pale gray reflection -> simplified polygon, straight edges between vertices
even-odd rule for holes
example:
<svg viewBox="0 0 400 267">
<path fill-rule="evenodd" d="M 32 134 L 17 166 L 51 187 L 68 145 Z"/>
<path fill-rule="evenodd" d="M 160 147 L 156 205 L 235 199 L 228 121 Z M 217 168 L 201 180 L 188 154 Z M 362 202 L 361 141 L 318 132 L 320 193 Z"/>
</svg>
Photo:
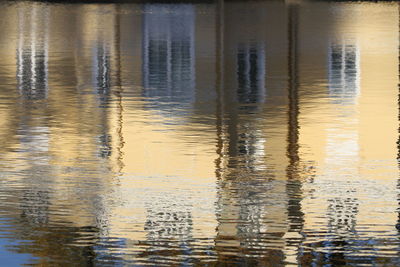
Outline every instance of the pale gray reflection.
<svg viewBox="0 0 400 267">
<path fill-rule="evenodd" d="M 25 183 L 28 187 L 24 192 L 20 200 L 21 218 L 35 225 L 40 225 L 48 223 L 50 201 L 50 193 L 52 185 L 49 177 L 50 171 L 48 167 L 50 159 L 49 156 L 49 131 L 48 127 L 42 127 L 38 126 L 34 127 L 30 127 L 26 125 L 21 125 L 20 134 L 24 133 L 20 141 L 21 147 L 20 153 L 24 158 L 29 159 L 25 168 L 22 172 L 26 173 L 27 177 Z"/>
<path fill-rule="evenodd" d="M 20 200 L 21 218 L 28 223 L 35 226 L 44 225 L 49 222 L 50 193 L 52 185 L 50 177 L 51 173 L 49 152 L 50 142 L 49 134 L 50 130 L 46 120 L 34 111 L 39 110 L 40 115 L 46 107 L 41 104 L 36 104 L 35 100 L 47 99 L 48 93 L 48 35 L 49 11 L 47 7 L 41 8 L 35 5 L 31 8 L 23 6 L 17 8 L 17 18 L 18 36 L 16 56 L 17 72 L 17 83 L 20 94 L 24 100 L 20 103 L 19 114 L 15 114 L 19 117 L 17 134 L 18 134 L 20 146 L 19 151 L 20 157 L 25 159 L 25 164 L 21 171 L 27 176 L 24 180 L 24 184 L 27 188 L 21 193 Z"/>
<path fill-rule="evenodd" d="M 155 263 L 163 263 L 168 257 L 172 262 L 175 261 L 184 264 L 194 252 L 191 244 L 193 239 L 192 233 L 193 229 L 192 214 L 186 207 L 180 207 L 172 204 L 168 207 L 163 203 L 154 203 L 147 209 L 147 218 L 143 229 L 147 232 L 146 249 L 137 256 L 141 257 L 145 257 L 147 261 Z"/>
<path fill-rule="evenodd" d="M 356 41 L 342 38 L 342 40 L 335 43 L 330 46 L 329 54 L 330 58 L 329 65 L 329 75 L 330 85 L 329 89 L 330 97 L 334 99 L 334 104 L 338 105 L 337 110 L 339 116 L 347 118 L 345 122 L 340 122 L 332 123 L 331 129 L 328 129 L 328 138 L 327 151 L 328 157 L 327 161 L 332 161 L 332 165 L 342 161 L 344 166 L 350 157 L 358 158 L 359 149 L 358 142 L 359 134 L 354 128 L 347 129 L 346 125 L 350 120 L 354 127 L 359 123 L 354 107 L 348 105 L 355 102 L 360 90 L 359 77 L 360 73 L 359 56 L 358 46 Z M 357 193 L 357 188 L 341 185 L 336 189 L 339 196 L 328 199 L 327 219 L 329 217 L 328 229 L 327 248 L 327 256 L 335 258 L 336 262 L 340 262 L 340 257 L 344 257 L 344 253 L 348 252 L 352 250 L 352 245 L 347 242 L 346 239 L 356 238 L 357 234 L 356 228 L 359 199 L 352 197 L 348 197 L 349 192 L 353 195 Z M 347 172 L 357 174 L 357 170 L 348 167 Z M 331 242 L 335 245 L 333 250 L 337 252 L 330 252 Z M 340 155 L 340 160 L 337 155 Z"/>
<path fill-rule="evenodd" d="M 329 222 L 328 224 L 330 233 L 335 233 L 339 238 L 348 237 L 347 235 L 356 235 L 356 218 L 358 207 L 358 200 L 355 198 L 336 198 L 332 199 L 328 199 L 329 203 L 327 214 L 328 213 Z"/>
<path fill-rule="evenodd" d="M 195 98 L 195 59 L 194 55 L 195 43 L 195 9 L 194 5 L 172 4 L 145 4 L 143 7 L 143 63 L 142 67 L 143 74 L 144 96 L 154 100 L 156 105 L 163 105 L 169 106 L 172 104 L 192 103 Z"/>
<path fill-rule="evenodd" d="M 33 6 L 32 8 L 23 6 L 17 8 L 18 28 L 17 65 L 17 72 L 18 88 L 22 97 L 30 99 L 41 99 L 47 97 L 48 87 L 48 54 L 49 14 L 48 7 Z"/>
<path fill-rule="evenodd" d="M 329 93 L 336 102 L 343 104 L 351 104 L 354 97 L 360 93 L 360 84 L 359 49 L 356 41 L 348 40 L 343 40 L 340 42 L 333 42 L 329 47 Z"/>
<path fill-rule="evenodd" d="M 97 94 L 100 100 L 100 103 L 103 104 L 107 102 L 107 99 L 110 93 L 111 88 L 110 79 L 111 79 L 110 75 L 110 52 L 106 42 L 101 42 L 100 39 L 93 49 L 93 82 L 94 86 L 97 90 Z"/>
<path fill-rule="evenodd" d="M 102 114 L 103 113 L 100 119 L 103 120 L 104 125 L 107 124 L 105 111 L 104 108 L 106 108 L 111 97 L 111 70 L 110 49 L 108 46 L 107 42 L 99 38 L 93 48 L 93 67 L 92 71 L 93 75 L 93 86 L 96 90 L 95 95 L 98 97 L 100 110 Z M 101 127 L 101 132 L 98 137 L 99 147 L 99 156 L 103 158 L 110 157 L 112 153 L 112 137 L 110 133 L 108 133 L 108 126 L 104 127 Z"/>
</svg>

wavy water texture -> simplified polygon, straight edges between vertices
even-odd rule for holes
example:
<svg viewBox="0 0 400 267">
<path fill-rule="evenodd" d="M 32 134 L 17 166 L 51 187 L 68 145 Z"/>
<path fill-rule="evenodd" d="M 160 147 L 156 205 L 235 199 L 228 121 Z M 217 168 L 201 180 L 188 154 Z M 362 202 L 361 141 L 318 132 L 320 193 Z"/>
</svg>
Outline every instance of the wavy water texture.
<svg viewBox="0 0 400 267">
<path fill-rule="evenodd" d="M 25 264 L 44 266 L 279 266 L 283 265 L 326 266 L 399 265 L 400 242 L 399 189 L 399 3 L 235 1 L 204 3 L 73 4 L 28 2 L 4 2 L 0 4 L 0 197 L 0 258 L 5 266 Z"/>
</svg>

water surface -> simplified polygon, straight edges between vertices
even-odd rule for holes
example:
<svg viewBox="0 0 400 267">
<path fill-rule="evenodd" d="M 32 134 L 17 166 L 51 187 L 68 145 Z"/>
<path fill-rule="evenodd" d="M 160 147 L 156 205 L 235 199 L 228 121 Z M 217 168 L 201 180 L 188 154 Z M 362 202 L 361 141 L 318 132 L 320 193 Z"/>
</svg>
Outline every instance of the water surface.
<svg viewBox="0 0 400 267">
<path fill-rule="evenodd" d="M 204 3 L 74 4 L 56 4 L 33 2 L 3 2 L 0 6 L 0 258 L 7 266 L 24 264 L 47 266 L 172 266 L 181 266 L 386 265 L 400 265 L 399 207 L 399 8 L 398 3 L 312 2 L 287 3 L 278 1 L 219 2 Z"/>
</svg>

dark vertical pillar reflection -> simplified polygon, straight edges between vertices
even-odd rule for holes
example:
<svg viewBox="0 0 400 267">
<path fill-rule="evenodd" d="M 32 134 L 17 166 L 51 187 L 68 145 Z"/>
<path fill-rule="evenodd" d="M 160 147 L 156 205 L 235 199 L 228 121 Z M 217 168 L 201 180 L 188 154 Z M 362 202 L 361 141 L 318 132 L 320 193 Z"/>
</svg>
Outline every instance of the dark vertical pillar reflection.
<svg viewBox="0 0 400 267">
<path fill-rule="evenodd" d="M 298 93 L 298 5 L 289 5 L 288 8 L 288 68 L 289 66 L 288 75 L 289 86 L 288 91 L 289 104 L 288 119 L 289 124 L 288 139 L 288 146 L 287 151 L 289 159 L 290 166 L 295 166 L 299 160 L 298 151 L 299 146 L 298 143 L 298 136 L 299 132 L 298 127 L 299 104 Z"/>
<path fill-rule="evenodd" d="M 288 138 L 287 155 L 289 160 L 289 164 L 286 171 L 288 180 L 287 182 L 288 208 L 288 219 L 289 227 L 288 232 L 300 233 L 302 230 L 304 222 L 304 215 L 301 209 L 302 187 L 299 174 L 299 110 L 299 100 L 298 89 L 299 85 L 298 76 L 298 49 L 299 11 L 299 6 L 295 4 L 292 4 L 287 7 L 288 11 L 288 95 Z M 292 247 L 296 250 L 300 243 L 300 235 L 295 236 L 291 235 L 287 242 L 288 247 Z"/>
<path fill-rule="evenodd" d="M 398 107 L 399 109 L 398 120 L 400 123 L 400 2 L 398 5 L 398 18 L 399 38 L 398 36 L 399 42 L 398 47 L 399 52 L 398 54 L 399 68 L 399 72 L 398 93 L 399 91 L 398 100 Z M 399 168 L 400 171 L 400 125 L 399 123 L 398 133 L 399 135 L 397 143 L 398 152 L 397 156 L 397 160 Z M 399 193 L 397 198 L 398 202 L 398 217 L 396 227 L 400 235 L 400 195 Z M 397 190 L 400 190 L 400 176 L 398 179 L 397 186 Z"/>
<path fill-rule="evenodd" d="M 217 142 L 216 147 L 217 159 L 215 160 L 216 168 L 215 174 L 216 172 L 217 183 L 219 187 L 217 206 L 218 211 L 217 216 L 218 225 L 217 228 L 217 234 L 215 238 L 215 247 L 218 257 L 218 262 L 223 262 L 227 259 L 223 254 L 225 247 L 225 243 L 227 238 L 221 230 L 221 221 L 223 210 L 223 205 L 224 198 L 223 194 L 224 188 L 224 173 L 226 165 L 225 158 L 226 150 L 225 152 L 226 142 L 226 130 L 224 126 L 225 118 L 225 110 L 227 105 L 231 104 L 226 102 L 226 94 L 224 91 L 224 48 L 224 0 L 217 0 L 216 5 L 216 126 Z"/>
<path fill-rule="evenodd" d="M 224 107 L 223 100 L 224 96 L 223 91 L 223 74 L 224 76 L 223 65 L 224 60 L 223 53 L 223 31 L 224 27 L 223 20 L 224 0 L 218 0 L 216 6 L 216 72 L 216 97 L 217 95 L 216 104 L 216 119 L 217 141 L 217 153 L 218 157 L 216 160 L 216 176 L 219 180 L 221 177 L 222 166 L 223 148 L 223 113 Z"/>
<path fill-rule="evenodd" d="M 123 111 L 122 98 L 123 90 L 121 72 L 121 66 L 122 68 L 121 59 L 121 10 L 120 4 L 116 4 L 116 10 L 115 34 L 115 39 L 114 46 L 115 44 L 116 74 L 116 86 L 117 90 L 115 91 L 118 101 L 117 100 L 118 111 L 117 126 L 118 142 L 117 151 L 118 155 L 117 156 L 118 172 L 122 172 L 124 166 L 123 161 L 123 154 L 122 149 L 124 145 L 124 141 L 122 132 L 123 130 Z"/>
<path fill-rule="evenodd" d="M 398 40 L 398 69 L 399 74 L 398 77 L 398 107 L 399 111 L 398 116 L 398 120 L 399 126 L 398 131 L 399 137 L 398 135 L 397 147 L 398 151 L 397 156 L 398 167 L 400 171 L 400 3 L 398 3 L 398 35 L 399 33 Z M 397 188 L 398 194 L 397 198 L 398 204 L 397 213 L 398 211 L 398 216 L 396 226 L 398 233 L 398 237 L 400 241 L 400 192 L 399 194 L 400 186 L 400 172 L 399 175 L 397 183 Z M 399 250 L 399 255 L 400 253 L 400 248 L 398 248 Z"/>
</svg>

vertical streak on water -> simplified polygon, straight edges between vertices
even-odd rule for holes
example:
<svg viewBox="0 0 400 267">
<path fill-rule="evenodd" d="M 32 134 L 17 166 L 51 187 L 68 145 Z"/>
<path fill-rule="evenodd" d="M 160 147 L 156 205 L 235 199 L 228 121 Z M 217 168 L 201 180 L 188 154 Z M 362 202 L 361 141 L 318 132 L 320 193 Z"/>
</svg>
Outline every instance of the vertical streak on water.
<svg viewBox="0 0 400 267">
<path fill-rule="evenodd" d="M 298 35 L 299 7 L 295 4 L 290 4 L 288 7 L 288 76 L 288 99 L 289 103 L 288 118 L 288 136 L 287 155 L 289 160 L 289 164 L 286 171 L 288 180 L 287 182 L 288 206 L 288 232 L 287 245 L 290 251 L 288 256 L 293 260 L 299 256 L 297 251 L 302 237 L 299 235 L 302 230 L 304 222 L 304 215 L 301 209 L 301 183 L 299 173 L 299 124 L 298 120 L 299 114 L 299 107 L 298 88 L 299 84 L 298 77 Z"/>
<path fill-rule="evenodd" d="M 38 43 L 35 37 L 38 32 L 36 12 L 36 8 L 34 8 L 30 11 L 32 12 L 31 19 L 31 26 L 30 37 L 31 45 L 30 43 L 31 63 L 31 74 L 32 84 L 36 85 L 37 75 L 37 74 L 35 70 L 36 64 L 36 51 L 35 47 Z M 33 88 L 31 89 L 36 89 L 37 91 L 37 88 Z"/>
<path fill-rule="evenodd" d="M 19 7 L 17 13 L 18 25 L 17 69 L 18 89 L 23 98 L 28 99 L 35 99 L 35 100 L 47 98 L 48 90 L 48 52 L 49 16 L 47 7 L 40 7 L 34 6 L 29 10 L 24 7 Z"/>
<path fill-rule="evenodd" d="M 400 3 L 398 3 L 398 35 L 399 33 L 398 40 L 398 122 L 399 126 L 398 131 L 397 152 L 397 164 L 400 172 L 400 119 Z M 397 238 L 400 239 L 400 192 L 399 194 L 400 186 L 400 173 L 398 174 L 397 185 L 397 200 L 398 204 L 397 211 L 398 215 L 397 222 L 395 225 L 396 228 L 398 233 Z M 399 253 L 396 254 L 399 255 Z"/>
<path fill-rule="evenodd" d="M 217 141 L 217 152 L 216 150 L 218 156 L 216 160 L 216 176 L 218 180 L 221 179 L 222 175 L 223 149 L 224 144 L 223 135 L 223 115 L 224 105 L 223 100 L 224 96 L 223 91 L 223 80 L 224 72 L 223 68 L 224 64 L 223 50 L 224 32 L 223 33 L 224 26 L 223 16 L 224 4 L 224 0 L 218 0 L 216 7 L 216 66 L 217 73 L 216 74 L 216 97 L 217 95 L 216 104 L 216 119 Z"/>
<path fill-rule="evenodd" d="M 122 150 L 124 145 L 124 141 L 122 133 L 123 131 L 123 111 L 122 98 L 123 90 L 121 74 L 121 32 L 120 34 L 121 29 L 120 4 L 116 4 L 116 8 L 115 29 L 114 31 L 115 39 L 114 43 L 115 47 L 116 83 L 115 85 L 117 89 L 115 93 L 117 97 L 117 111 L 118 115 L 117 116 L 118 120 L 117 125 L 118 144 L 116 149 L 118 154 L 116 157 L 118 168 L 117 172 L 121 173 L 124 166 L 123 161 L 123 154 Z"/>
<path fill-rule="evenodd" d="M 398 3 L 398 15 L 399 13 L 398 22 L 398 31 L 399 35 L 398 40 L 398 61 L 399 65 L 398 70 L 398 79 L 399 77 L 398 84 L 398 107 L 399 111 L 398 116 L 398 122 L 400 122 L 400 3 Z M 399 123 L 398 134 L 399 134 L 397 144 L 398 153 L 397 156 L 397 160 L 399 169 L 400 171 L 400 125 Z M 396 227 L 400 235 L 400 195 L 398 192 L 398 201 L 399 205 L 398 210 L 398 217 Z M 400 188 L 400 176 L 398 179 L 397 186 L 397 190 L 399 190 Z"/>
<path fill-rule="evenodd" d="M 22 16 L 22 10 L 18 8 L 17 13 L 18 11 L 17 18 L 18 24 L 17 29 L 18 33 L 17 60 L 17 80 L 20 84 L 22 83 L 23 75 L 22 76 L 23 70 L 23 66 L 19 63 L 23 62 L 23 51 L 24 35 L 23 31 L 22 31 L 24 23 L 24 16 Z M 18 89 L 20 92 L 21 95 L 22 93 L 22 87 L 20 86 L 19 85 Z"/>
<path fill-rule="evenodd" d="M 288 138 L 288 145 L 287 150 L 289 161 L 290 167 L 296 166 L 299 160 L 298 149 L 298 137 L 299 133 L 298 126 L 299 105 L 298 96 L 298 28 L 298 6 L 293 4 L 288 7 L 288 54 L 289 82 L 288 101 L 289 99 L 288 123 L 289 121 Z M 289 167 L 287 174 L 292 174 L 295 172 L 291 172 Z"/>
<path fill-rule="evenodd" d="M 216 7 L 216 72 L 216 120 L 217 142 L 217 158 L 215 162 L 216 166 L 216 173 L 217 183 L 221 184 L 224 177 L 225 165 L 224 155 L 225 155 L 224 149 L 225 145 L 224 122 L 224 115 L 225 105 L 224 101 L 225 97 L 224 90 L 224 0 L 218 0 Z M 219 252 L 223 246 L 223 242 L 224 238 L 220 230 L 221 221 L 219 222 L 217 228 L 217 233 L 215 239 L 215 248 L 219 259 L 221 256 Z M 218 199 L 222 199 L 221 193 L 223 192 L 218 192 Z M 216 221 L 220 221 L 218 217 Z M 219 191 L 223 190 L 221 187 Z"/>
</svg>

